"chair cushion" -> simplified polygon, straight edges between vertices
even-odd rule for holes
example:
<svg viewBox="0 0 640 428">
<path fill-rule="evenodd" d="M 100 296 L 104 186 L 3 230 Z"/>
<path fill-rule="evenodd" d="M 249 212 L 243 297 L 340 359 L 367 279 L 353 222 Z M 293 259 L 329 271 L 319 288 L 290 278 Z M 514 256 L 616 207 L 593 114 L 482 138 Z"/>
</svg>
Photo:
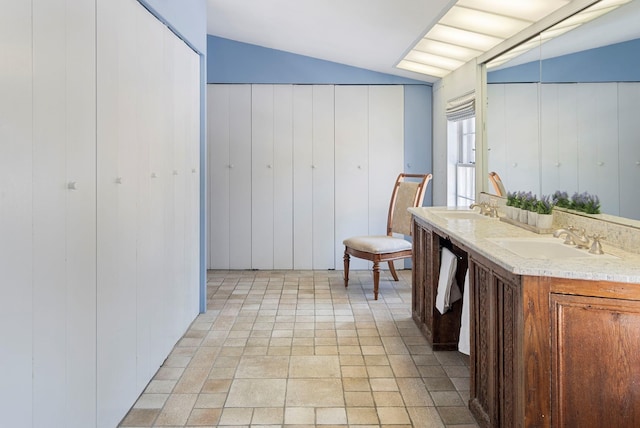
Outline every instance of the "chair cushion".
<svg viewBox="0 0 640 428">
<path fill-rule="evenodd" d="M 382 254 L 400 251 L 409 250 L 412 248 L 412 244 L 407 240 L 390 236 L 383 235 L 379 236 L 359 236 L 348 238 L 343 241 L 344 245 L 355 250 L 375 254 Z"/>
</svg>

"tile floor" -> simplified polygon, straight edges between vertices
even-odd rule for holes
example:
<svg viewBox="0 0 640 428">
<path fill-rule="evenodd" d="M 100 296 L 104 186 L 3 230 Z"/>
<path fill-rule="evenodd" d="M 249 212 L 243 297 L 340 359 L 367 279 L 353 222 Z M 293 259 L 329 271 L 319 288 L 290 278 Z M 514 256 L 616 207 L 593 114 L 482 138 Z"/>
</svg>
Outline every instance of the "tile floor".
<svg viewBox="0 0 640 428">
<path fill-rule="evenodd" d="M 372 274 L 367 271 L 352 271 L 349 288 L 343 288 L 342 271 L 208 271 L 208 311 L 196 319 L 121 423 L 120 427 L 285 426 L 356 426 L 477 427 L 467 407 L 469 383 L 468 357 L 456 352 L 433 352 L 413 322 L 410 312 L 411 271 L 399 271 L 400 281 L 394 283 L 386 273 L 381 274 L 379 301 L 372 300 Z"/>
</svg>

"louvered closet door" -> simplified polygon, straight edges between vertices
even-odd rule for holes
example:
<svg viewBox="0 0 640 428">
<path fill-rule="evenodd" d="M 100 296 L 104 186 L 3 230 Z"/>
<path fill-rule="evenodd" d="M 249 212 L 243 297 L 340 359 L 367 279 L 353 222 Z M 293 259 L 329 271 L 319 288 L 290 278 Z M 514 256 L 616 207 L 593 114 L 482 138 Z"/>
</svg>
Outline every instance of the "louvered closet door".
<svg viewBox="0 0 640 428">
<path fill-rule="evenodd" d="M 34 278 L 33 265 L 40 262 L 33 258 L 32 226 L 33 222 L 33 133 L 32 122 L 33 94 L 32 79 L 33 67 L 32 44 L 32 2 L 18 2 L 11 0 L 0 0 L 0 40 L 11 41 L 0 49 L 0 91 L 0 115 L 2 123 L 0 130 L 0 228 L 0 270 L 2 277 L 0 307 L 0 336 L 2 340 L 0 351 L 0 360 L 5 368 L 0 393 L 0 412 L 3 424 L 10 426 L 33 426 L 33 385 L 32 360 L 24 357 L 33 353 L 33 314 Z M 63 181 L 57 184 L 63 188 Z"/>
</svg>

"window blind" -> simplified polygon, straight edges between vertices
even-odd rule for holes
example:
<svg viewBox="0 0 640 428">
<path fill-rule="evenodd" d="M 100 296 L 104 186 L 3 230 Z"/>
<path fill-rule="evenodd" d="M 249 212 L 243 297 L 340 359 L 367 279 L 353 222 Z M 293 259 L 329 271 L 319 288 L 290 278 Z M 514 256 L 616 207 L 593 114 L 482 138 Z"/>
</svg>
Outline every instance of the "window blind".
<svg viewBox="0 0 640 428">
<path fill-rule="evenodd" d="M 475 116 L 475 91 L 473 91 L 450 100 L 447 102 L 446 111 L 446 116 L 448 121 L 458 121 L 470 118 Z"/>
</svg>

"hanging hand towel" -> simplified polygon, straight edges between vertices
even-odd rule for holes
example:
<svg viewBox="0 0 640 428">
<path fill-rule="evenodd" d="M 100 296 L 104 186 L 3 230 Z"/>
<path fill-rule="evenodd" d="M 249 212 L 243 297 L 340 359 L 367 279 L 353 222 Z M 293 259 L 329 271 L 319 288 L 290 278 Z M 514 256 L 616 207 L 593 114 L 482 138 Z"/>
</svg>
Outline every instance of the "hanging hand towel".
<svg viewBox="0 0 640 428">
<path fill-rule="evenodd" d="M 451 251 L 446 248 L 442 248 L 441 255 L 441 261 L 439 278 L 435 305 L 437 310 L 442 314 L 443 314 L 451 308 L 451 305 L 461 297 L 459 288 L 455 282 L 455 274 L 457 267 L 457 258 Z"/>
<path fill-rule="evenodd" d="M 469 270 L 467 270 L 465 277 L 464 284 L 462 308 L 461 324 L 458 347 L 459 352 L 470 355 L 470 324 L 469 326 L 470 308 L 471 304 L 470 299 Z"/>
</svg>

